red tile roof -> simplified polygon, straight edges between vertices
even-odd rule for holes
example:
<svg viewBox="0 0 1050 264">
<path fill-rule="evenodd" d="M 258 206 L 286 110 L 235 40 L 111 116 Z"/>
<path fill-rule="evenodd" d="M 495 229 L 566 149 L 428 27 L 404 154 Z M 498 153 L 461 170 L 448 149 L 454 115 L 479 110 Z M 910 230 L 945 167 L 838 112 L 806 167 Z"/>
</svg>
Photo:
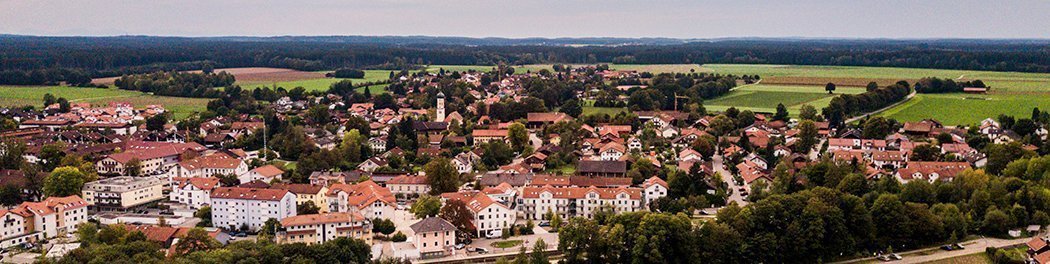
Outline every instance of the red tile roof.
<svg viewBox="0 0 1050 264">
<path fill-rule="evenodd" d="M 244 188 L 240 187 L 221 187 L 213 190 L 210 198 L 229 199 L 256 200 L 279 201 L 289 194 L 289 191 L 281 189 Z"/>
</svg>

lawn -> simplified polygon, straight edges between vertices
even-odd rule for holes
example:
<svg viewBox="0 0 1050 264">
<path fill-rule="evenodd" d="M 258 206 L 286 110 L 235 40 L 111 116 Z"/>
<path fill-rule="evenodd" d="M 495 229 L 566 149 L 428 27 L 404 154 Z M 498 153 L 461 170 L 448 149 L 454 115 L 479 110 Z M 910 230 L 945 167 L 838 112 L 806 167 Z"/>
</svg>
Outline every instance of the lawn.
<svg viewBox="0 0 1050 264">
<path fill-rule="evenodd" d="M 822 86 L 800 86 L 768 85 L 761 84 L 741 86 L 721 97 L 705 101 L 704 106 L 709 111 L 723 111 L 731 107 L 735 107 L 740 110 L 750 110 L 755 112 L 774 113 L 778 104 L 784 104 L 792 115 L 797 115 L 803 104 L 809 104 L 819 109 L 828 105 L 833 97 L 842 93 L 854 94 L 862 93 L 865 89 L 841 87 L 835 90 L 835 94 L 828 94 Z"/>
<path fill-rule="evenodd" d="M 879 114 L 902 121 L 915 121 L 927 118 L 932 118 L 940 121 L 946 125 L 954 125 L 975 124 L 986 118 L 994 118 L 1001 114 L 1012 115 L 1016 117 L 1025 117 L 1030 116 L 1033 107 L 1038 107 L 1042 109 L 1050 109 L 1050 96 L 1035 96 L 991 94 L 987 95 L 955 94 L 918 94 L 915 98 L 905 103 Z"/>
<path fill-rule="evenodd" d="M 387 80 L 391 71 L 387 70 L 365 70 L 365 78 L 322 78 L 302 80 L 293 81 L 271 82 L 248 82 L 242 83 L 238 82 L 237 84 L 247 88 L 253 88 L 261 86 L 274 86 L 283 87 L 286 89 L 291 89 L 297 87 L 303 87 L 308 91 L 327 91 L 332 84 L 344 80 L 350 80 L 355 84 L 359 83 L 380 81 Z M 373 90 L 372 92 L 376 93 L 380 91 Z"/>
<path fill-rule="evenodd" d="M 491 246 L 495 248 L 499 248 L 503 249 L 516 247 L 522 244 L 524 242 L 521 240 L 503 240 L 501 241 L 491 242 Z"/>
<path fill-rule="evenodd" d="M 0 86 L 0 106 L 18 106 L 31 105 L 41 107 L 44 94 L 50 93 L 58 97 L 63 97 L 73 102 L 88 102 L 95 105 L 102 105 L 112 102 L 125 102 L 130 103 L 137 107 L 141 107 L 152 104 L 162 105 L 174 114 L 174 118 L 179 119 L 187 117 L 193 113 L 206 110 L 207 102 L 211 99 L 201 98 L 188 98 L 150 95 L 135 91 L 122 90 L 113 88 L 84 88 L 60 86 Z"/>
</svg>

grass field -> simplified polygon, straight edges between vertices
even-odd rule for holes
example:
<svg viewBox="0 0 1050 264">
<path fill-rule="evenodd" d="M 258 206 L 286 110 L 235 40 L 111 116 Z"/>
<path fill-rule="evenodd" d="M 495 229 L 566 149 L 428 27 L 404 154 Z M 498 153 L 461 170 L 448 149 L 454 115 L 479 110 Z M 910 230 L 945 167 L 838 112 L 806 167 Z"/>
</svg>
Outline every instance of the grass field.
<svg viewBox="0 0 1050 264">
<path fill-rule="evenodd" d="M 983 95 L 957 94 L 918 94 L 915 98 L 901 105 L 879 114 L 902 121 L 915 121 L 927 118 L 934 118 L 948 125 L 954 125 L 975 124 L 986 118 L 994 118 L 1001 114 L 1012 115 L 1016 117 L 1025 117 L 1030 116 L 1033 106 L 1042 109 L 1050 109 L 1050 96 L 1030 96 L 997 94 Z"/>
<path fill-rule="evenodd" d="M 503 248 L 501 249 L 516 247 L 522 244 L 524 242 L 521 240 L 502 240 L 504 241 L 500 241 L 492 242 L 490 245 L 495 248 Z"/>
<path fill-rule="evenodd" d="M 808 104 L 820 109 L 830 103 L 831 98 L 842 93 L 854 94 L 862 93 L 865 89 L 857 88 L 839 87 L 834 94 L 829 94 L 820 86 L 791 86 L 758 84 L 741 86 L 721 97 L 705 101 L 704 106 L 709 111 L 723 111 L 731 107 L 735 107 L 740 110 L 750 110 L 756 112 L 774 113 L 778 104 L 783 103 L 792 115 L 797 115 L 804 104 Z"/>
<path fill-rule="evenodd" d="M 283 87 L 286 89 L 291 89 L 297 87 L 303 87 L 308 91 L 324 91 L 328 90 L 331 84 L 344 80 L 350 80 L 354 83 L 374 82 L 377 81 L 387 80 L 391 71 L 387 70 L 365 70 L 365 78 L 349 78 L 345 79 L 341 78 L 321 78 L 301 80 L 292 81 L 270 82 L 263 82 L 257 81 L 240 83 L 236 83 L 246 88 L 253 88 L 261 86 L 274 86 Z M 380 91 L 373 89 L 372 93 L 377 95 Z"/>
<path fill-rule="evenodd" d="M 184 118 L 195 112 L 204 111 L 209 100 L 204 98 L 187 98 L 149 95 L 134 91 L 122 90 L 112 88 L 106 89 L 57 86 L 0 86 L 0 106 L 12 107 L 30 105 L 41 107 L 44 94 L 50 93 L 58 97 L 63 97 L 73 102 L 87 102 L 97 105 L 102 105 L 111 102 L 125 102 L 130 103 L 137 107 L 141 107 L 151 104 L 158 104 L 173 112 L 176 119 Z"/>
</svg>

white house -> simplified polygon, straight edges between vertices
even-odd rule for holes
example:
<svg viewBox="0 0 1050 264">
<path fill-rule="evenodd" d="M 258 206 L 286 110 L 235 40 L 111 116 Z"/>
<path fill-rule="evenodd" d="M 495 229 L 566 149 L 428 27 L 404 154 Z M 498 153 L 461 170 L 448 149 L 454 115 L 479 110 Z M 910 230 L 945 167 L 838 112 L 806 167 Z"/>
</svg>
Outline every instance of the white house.
<svg viewBox="0 0 1050 264">
<path fill-rule="evenodd" d="M 668 195 L 668 184 L 663 180 L 655 176 L 653 176 L 645 181 L 642 185 L 642 192 L 644 201 L 646 206 L 647 206 L 652 202 L 657 199 L 664 197 Z"/>
<path fill-rule="evenodd" d="M 396 205 L 396 199 L 393 193 L 389 189 L 385 188 L 370 180 L 355 184 L 334 184 L 330 185 L 327 195 L 329 212 L 358 212 L 368 218 L 383 218 L 385 219 L 393 217 L 393 213 Z"/>
<path fill-rule="evenodd" d="M 633 212 L 642 210 L 642 190 L 638 188 L 628 188 L 624 187 L 616 188 L 574 187 L 557 188 L 546 186 L 542 187 L 525 187 L 522 192 L 520 208 L 524 213 L 526 219 L 544 219 L 545 214 L 549 212 L 558 214 L 564 219 L 576 217 L 592 218 L 597 211 L 606 208 L 611 209 L 614 213 Z"/>
<path fill-rule="evenodd" d="M 482 192 L 471 191 L 469 192 L 447 193 L 441 195 L 442 199 L 447 201 L 456 200 L 463 202 L 471 211 L 473 215 L 472 224 L 475 226 L 478 237 L 489 237 L 502 235 L 502 230 L 512 226 L 516 218 L 516 212 L 505 205 L 498 202 Z"/>
<path fill-rule="evenodd" d="M 248 165 L 240 159 L 223 154 L 211 154 L 179 162 L 177 166 L 169 174 L 170 177 L 181 177 L 185 178 L 196 177 L 209 177 L 216 174 L 231 175 L 240 175 L 248 172 Z"/>
<path fill-rule="evenodd" d="M 199 178 L 173 178 L 171 183 L 172 187 L 170 194 L 170 200 L 186 205 L 190 208 L 197 209 L 211 204 L 211 193 L 213 189 L 219 187 L 220 183 L 219 179 L 213 177 Z"/>
<path fill-rule="evenodd" d="M 214 189 L 211 194 L 212 206 L 212 226 L 234 230 L 246 227 L 250 230 L 258 230 L 269 219 L 282 219 L 296 215 L 296 196 L 287 190 L 231 187 L 220 187 Z"/>
<path fill-rule="evenodd" d="M 238 178 L 241 183 L 245 183 L 253 181 L 261 181 L 269 183 L 275 179 L 281 180 L 281 176 L 284 172 L 275 166 L 271 165 L 266 165 L 259 167 L 242 174 L 238 174 Z"/>
</svg>

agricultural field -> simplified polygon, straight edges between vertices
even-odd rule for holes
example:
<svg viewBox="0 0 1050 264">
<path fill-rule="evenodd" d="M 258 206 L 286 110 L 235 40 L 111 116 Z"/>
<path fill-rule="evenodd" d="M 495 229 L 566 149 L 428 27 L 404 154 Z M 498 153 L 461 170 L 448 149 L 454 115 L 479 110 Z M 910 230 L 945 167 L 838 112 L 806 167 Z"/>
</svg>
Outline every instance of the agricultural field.
<svg viewBox="0 0 1050 264">
<path fill-rule="evenodd" d="M 974 124 L 984 119 L 1004 114 L 1019 116 L 1028 116 L 1034 106 L 1043 109 L 1050 108 L 1050 74 L 1034 73 L 899 68 L 885 67 L 820 66 L 704 64 L 702 71 L 729 74 L 759 74 L 762 78 L 760 85 L 741 87 L 738 91 L 759 90 L 765 91 L 779 87 L 811 86 L 818 90 L 828 82 L 837 83 L 839 91 L 847 92 L 848 87 L 862 87 L 872 80 L 884 86 L 900 80 L 915 81 L 924 77 L 936 77 L 960 80 L 981 80 L 991 87 L 988 95 L 951 94 L 919 94 L 907 102 L 879 114 L 902 121 L 915 121 L 927 118 L 936 119 L 948 125 Z M 706 101 L 705 105 L 709 111 L 723 110 L 729 106 L 767 112 L 769 101 L 762 98 L 778 96 L 763 92 L 741 95 L 736 90 L 724 97 Z M 819 109 L 829 104 L 831 97 L 808 102 Z M 789 111 L 796 115 L 796 107 L 789 106 Z"/>
<path fill-rule="evenodd" d="M 111 102 L 125 102 L 130 103 L 137 107 L 153 104 L 162 105 L 173 113 L 176 119 L 184 118 L 194 113 L 206 110 L 207 102 L 211 99 L 201 98 L 188 98 L 150 95 L 135 91 L 130 91 L 111 88 L 86 88 L 59 86 L 0 86 L 0 107 L 16 107 L 30 105 L 38 107 L 42 107 L 42 97 L 49 92 L 57 97 L 63 97 L 73 102 L 86 102 L 97 105 L 102 105 Z"/>
<path fill-rule="evenodd" d="M 741 86 L 736 88 L 724 96 L 703 102 L 705 107 L 709 111 L 723 111 L 731 107 L 735 107 L 740 110 L 750 110 L 754 112 L 774 113 L 778 104 L 784 104 L 792 115 L 797 115 L 803 104 L 809 104 L 819 109 L 828 105 L 832 97 L 842 93 L 855 94 L 864 92 L 863 88 L 838 87 L 833 94 L 829 94 L 825 91 L 823 86 L 795 86 L 758 84 Z"/>
<path fill-rule="evenodd" d="M 1034 107 L 1042 109 L 1050 109 L 1050 93 L 1043 96 L 1029 96 L 1010 94 L 995 94 L 981 95 L 959 94 L 917 94 L 914 98 L 898 106 L 878 114 L 902 121 L 917 121 L 926 118 L 934 118 L 947 125 L 958 125 L 975 124 L 986 118 L 994 118 L 1001 114 L 1012 115 L 1016 117 L 1029 117 Z"/>
<path fill-rule="evenodd" d="M 324 77 L 325 72 L 310 72 L 320 76 L 311 78 L 295 80 L 269 80 L 251 79 L 247 81 L 242 81 L 240 77 L 236 75 L 237 80 L 236 84 L 240 85 L 245 88 L 253 88 L 263 86 L 271 87 L 275 85 L 287 89 L 291 89 L 297 87 L 303 87 L 308 91 L 324 91 L 328 89 L 331 84 L 344 80 L 350 80 L 354 83 L 359 83 L 381 81 L 389 79 L 390 70 L 365 70 L 365 78 L 330 78 Z M 372 93 L 376 94 L 382 91 L 373 88 Z M 362 93 L 364 89 L 359 89 Z"/>
</svg>

